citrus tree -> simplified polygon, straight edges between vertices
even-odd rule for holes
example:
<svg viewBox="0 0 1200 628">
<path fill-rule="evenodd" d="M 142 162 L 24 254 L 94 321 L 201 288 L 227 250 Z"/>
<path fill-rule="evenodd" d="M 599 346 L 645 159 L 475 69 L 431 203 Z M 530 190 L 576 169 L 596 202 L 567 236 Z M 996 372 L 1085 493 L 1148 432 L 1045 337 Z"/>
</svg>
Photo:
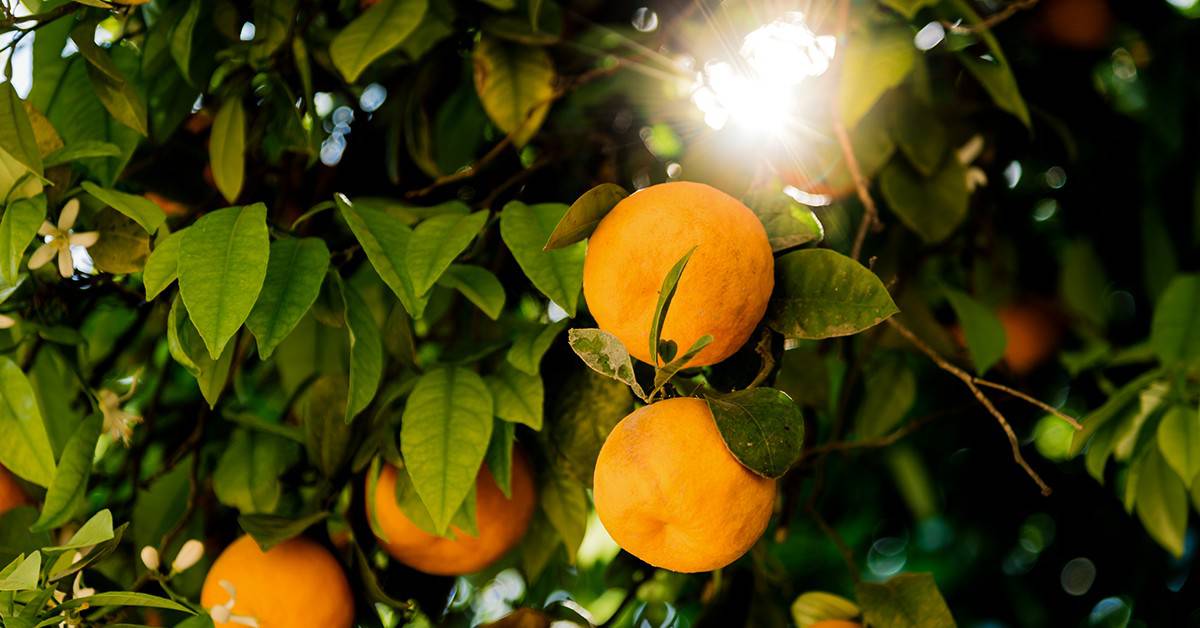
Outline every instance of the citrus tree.
<svg viewBox="0 0 1200 628">
<path fill-rule="evenodd" d="M 1192 27 L 1182 0 L 1133 16 L 1115 15 L 1104 0 L 867 0 L 641 3 L 538 0 L 5 0 L 0 6 L 5 78 L 0 89 L 0 617 L 3 627 L 157 625 L 279 628 L 422 625 L 785 626 L 1124 625 L 1180 625 L 1192 610 L 1180 598 L 1193 552 L 1188 513 L 1200 504 L 1200 432 L 1196 380 L 1200 356 L 1200 277 L 1187 273 L 1198 236 L 1190 206 L 1197 161 L 1178 131 L 1199 94 L 1180 88 Z M 1116 185 L 1153 188 L 1144 205 L 1112 208 Z M 1097 135 L 1114 126 L 1121 158 Z"/>
</svg>

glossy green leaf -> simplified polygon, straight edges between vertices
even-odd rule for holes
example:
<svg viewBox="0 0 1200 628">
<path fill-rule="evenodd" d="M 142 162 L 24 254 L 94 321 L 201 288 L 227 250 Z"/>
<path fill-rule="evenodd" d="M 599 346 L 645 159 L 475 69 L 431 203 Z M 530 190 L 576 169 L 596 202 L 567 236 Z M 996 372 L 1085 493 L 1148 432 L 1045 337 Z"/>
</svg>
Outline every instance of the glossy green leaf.
<svg viewBox="0 0 1200 628">
<path fill-rule="evenodd" d="M 343 218 L 349 226 L 375 270 L 401 302 L 412 318 L 420 318 L 428 301 L 428 295 L 416 292 L 407 267 L 407 251 L 414 232 L 398 219 L 381 210 L 370 209 L 360 204 L 353 204 L 344 196 L 336 194 L 335 199 Z"/>
<path fill-rule="evenodd" d="M 874 628 L 954 628 L 956 624 L 931 574 L 924 573 L 912 574 L 898 574 L 884 583 L 861 582 L 856 587 L 856 595 L 866 623 Z"/>
<path fill-rule="evenodd" d="M 589 189 L 573 203 L 557 224 L 543 247 L 545 251 L 562 248 L 583 240 L 590 236 L 602 220 L 618 203 L 630 194 L 618 184 L 604 183 Z"/>
<path fill-rule="evenodd" d="M 582 288 L 583 266 L 586 244 L 581 242 L 551 251 L 543 251 L 543 246 L 569 207 L 561 204 L 549 204 L 527 205 L 518 201 L 513 201 L 506 204 L 501 214 L 501 236 L 522 269 L 537 289 L 564 309 L 571 318 L 575 316 L 580 292 Z"/>
<path fill-rule="evenodd" d="M 1156 431 L 1157 445 L 1165 461 L 1176 474 L 1189 486 L 1200 473 L 1200 415 L 1194 407 L 1175 405 L 1166 411 Z"/>
<path fill-rule="evenodd" d="M 53 453 L 33 389 L 20 367 L 7 357 L 0 357 L 0 434 L 5 434 L 0 440 L 0 464 L 17 475 L 39 486 L 49 487 L 52 483 L 56 467 Z"/>
<path fill-rule="evenodd" d="M 568 332 L 568 341 L 572 349 L 584 362 L 588 367 L 600 374 L 628 385 L 636 395 L 645 400 L 647 396 L 636 379 L 630 355 L 619 339 L 605 331 L 598 329 L 573 329 Z"/>
<path fill-rule="evenodd" d="M 401 450 L 417 491 L 428 510 L 438 531 L 444 533 L 454 514 L 475 483 L 475 477 L 485 455 L 493 426 L 493 405 L 491 394 L 483 380 L 472 371 L 458 367 L 446 367 L 433 370 L 422 376 L 411 393 L 404 411 L 400 436 Z"/>
<path fill-rule="evenodd" d="M 209 354 L 197 330 L 189 318 L 180 296 L 176 295 L 168 315 L 167 333 L 168 349 L 172 357 L 195 377 L 203 396 L 211 408 L 215 406 L 226 384 L 236 348 L 233 343 L 227 345 L 219 358 L 214 360 Z"/>
<path fill-rule="evenodd" d="M 767 325 L 789 338 L 803 338 L 818 339 L 855 334 L 880 323 L 899 311 L 879 277 L 852 259 L 828 249 L 812 249 L 792 252 L 777 259 L 775 263 L 775 285 L 767 315 Z"/>
<path fill-rule="evenodd" d="M 231 207 L 206 214 L 185 231 L 180 247 L 178 270 L 180 291 L 191 320 L 202 337 L 211 357 L 217 359 L 226 345 L 250 314 L 264 283 L 269 259 L 269 239 L 266 223 L 266 207 L 260 203 L 242 207 Z"/>
<path fill-rule="evenodd" d="M 1150 536 L 1161 546 L 1177 558 L 1183 555 L 1188 513 L 1188 488 L 1155 447 L 1148 450 L 1140 464 L 1136 480 L 1136 512 Z"/>
<path fill-rule="evenodd" d="M 234 97 L 226 100 L 214 116 L 209 141 L 209 149 L 213 179 L 218 189 L 228 202 L 234 203 L 242 191 L 245 169 L 246 115 L 239 98 Z"/>
<path fill-rule="evenodd" d="M 417 27 L 428 8 L 428 0 L 382 0 L 364 12 L 334 37 L 330 44 L 329 55 L 334 65 L 346 80 L 351 83 L 356 82 L 362 72 L 373 62 L 401 44 L 408 35 Z"/>
<path fill-rule="evenodd" d="M 825 236 L 824 227 L 813 210 L 781 194 L 760 195 L 747 200 L 748 204 L 763 224 L 773 251 L 778 252 L 815 242 L 820 242 Z"/>
<path fill-rule="evenodd" d="M 416 227 L 406 252 L 406 264 L 416 294 L 422 295 L 428 292 L 457 256 L 462 253 L 480 231 L 487 220 L 489 212 L 480 211 L 464 216 L 449 214 L 436 216 L 422 222 Z"/>
<path fill-rule="evenodd" d="M 870 110 L 885 92 L 901 83 L 911 71 L 918 58 L 911 31 L 905 27 L 859 30 L 851 35 L 849 42 L 837 52 L 845 55 L 842 71 L 843 78 L 838 95 L 838 103 L 842 123 L 851 128 Z"/>
<path fill-rule="evenodd" d="M 473 56 L 475 88 L 489 117 L 499 128 L 510 136 L 515 146 L 522 147 L 536 134 L 547 114 L 553 99 L 556 74 L 550 57 L 543 48 L 509 43 L 485 34 L 476 44 Z M 548 232 L 539 244 L 538 249 L 549 240 Z"/>
<path fill-rule="evenodd" d="M 263 359 L 269 358 L 277 347 L 291 332 L 316 301 L 330 262 L 330 254 L 323 240 L 316 238 L 291 239 L 284 238 L 271 242 L 267 269 L 261 292 L 246 321 L 246 326 L 256 338 L 259 354 Z"/>
<path fill-rule="evenodd" d="M 804 426 L 800 408 L 782 391 L 769 388 L 755 388 L 719 396 L 706 396 L 706 401 L 726 445 L 737 460 L 755 474 L 769 478 L 782 477 L 799 457 L 803 446 Z"/>
<path fill-rule="evenodd" d="M 107 508 L 95 514 L 78 529 L 68 540 L 65 544 L 47 548 L 43 551 L 65 551 L 82 549 L 99 544 L 114 538 L 114 534 L 112 514 Z"/>
<path fill-rule="evenodd" d="M 438 285 L 457 290 L 473 303 L 491 319 L 496 320 L 502 312 L 506 298 L 504 287 L 496 276 L 486 269 L 478 266 L 466 264 L 451 264 L 438 280 Z"/>
<path fill-rule="evenodd" d="M 928 243 L 933 244 L 943 241 L 953 233 L 967 216 L 969 193 L 966 182 L 966 169 L 953 155 L 943 161 L 942 167 L 931 177 L 925 178 L 903 159 L 893 159 L 879 175 L 880 190 L 890 209 L 899 217 L 901 222 Z"/>
<path fill-rule="evenodd" d="M 586 528 L 589 510 L 588 498 L 585 489 L 573 479 L 560 473 L 551 473 L 540 488 L 539 497 L 540 506 L 566 546 L 569 561 L 574 564 L 575 556 L 582 543 Z"/>
<path fill-rule="evenodd" d="M 0 88 L 0 148 L 21 163 L 36 176 L 41 176 L 43 172 L 43 161 L 31 123 L 23 103 L 13 87 L 11 81 L 6 81 Z"/>
<path fill-rule="evenodd" d="M 37 588 L 42 562 L 41 552 L 33 551 L 30 555 L 20 558 L 14 569 L 0 579 L 0 591 L 31 591 Z"/>
<path fill-rule="evenodd" d="M 978 374 L 983 374 L 993 366 L 1002 358 L 1006 344 L 1005 330 L 996 314 L 990 309 L 961 291 L 946 289 L 945 294 L 958 319 L 961 326 L 972 361 Z"/>
<path fill-rule="evenodd" d="M 45 199 L 22 199 L 9 204 L 0 221 L 0 276 L 7 285 L 14 285 L 17 281 L 25 251 L 33 240 L 45 217 Z"/>
<path fill-rule="evenodd" d="M 60 457 L 53 480 L 49 487 L 42 509 L 41 515 L 31 528 L 34 532 L 54 529 L 68 521 L 72 516 L 86 494 L 88 481 L 91 475 L 93 459 L 103 423 L 101 415 L 95 414 L 83 420 L 67 442 Z"/>
<path fill-rule="evenodd" d="M 530 375 L 516 368 L 507 362 L 503 362 L 495 372 L 485 378 L 494 403 L 494 415 L 506 421 L 523 424 L 535 430 L 541 430 L 543 422 L 544 389 L 542 379 L 539 375 Z"/>
<path fill-rule="evenodd" d="M 1184 362 L 1191 363 L 1200 358 L 1200 327 L 1197 323 L 1200 318 L 1200 275 L 1195 274 L 1177 275 L 1170 281 L 1155 307 L 1151 328 L 1150 341 L 1160 360 L 1165 364 Z"/>
<path fill-rule="evenodd" d="M 341 286 L 350 345 L 350 366 L 348 395 L 344 418 L 347 424 L 371 403 L 378 389 L 383 370 L 383 349 L 379 329 L 362 297 L 354 287 L 344 282 L 339 282 Z"/>
<path fill-rule="evenodd" d="M 86 192 L 133 220 L 143 227 L 147 233 L 153 234 L 165 220 L 165 215 L 163 211 L 157 204 L 143 196 L 124 193 L 116 190 L 103 188 L 91 182 L 85 181 L 82 186 Z"/>
</svg>

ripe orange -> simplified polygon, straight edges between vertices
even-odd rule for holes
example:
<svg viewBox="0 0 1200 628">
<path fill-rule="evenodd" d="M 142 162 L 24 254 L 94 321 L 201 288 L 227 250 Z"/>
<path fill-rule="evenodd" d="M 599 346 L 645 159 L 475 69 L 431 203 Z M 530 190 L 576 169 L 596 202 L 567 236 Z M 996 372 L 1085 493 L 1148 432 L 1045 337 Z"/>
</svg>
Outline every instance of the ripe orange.
<svg viewBox="0 0 1200 628">
<path fill-rule="evenodd" d="M 745 343 L 764 314 L 774 284 L 772 252 L 765 230 L 755 214 L 738 200 L 710 186 L 689 182 L 674 182 L 647 187 L 624 199 L 603 219 L 589 240 L 584 269 L 584 291 L 588 306 L 600 327 L 620 339 L 633 357 L 650 363 L 649 341 L 651 325 L 663 279 L 674 264 L 690 250 L 696 247 L 681 277 L 660 336 L 676 343 L 680 354 L 706 333 L 715 339 L 689 362 L 690 366 L 710 365 L 725 359 Z"/>
<path fill-rule="evenodd" d="M 11 473 L 2 467 L 0 467 L 0 514 L 19 506 L 28 504 L 28 499 L 21 487 Z"/>
<path fill-rule="evenodd" d="M 704 400 L 693 398 L 674 398 L 643 407 L 624 418 L 609 435 L 597 459 L 594 477 L 594 498 L 596 511 L 604 527 L 618 545 L 649 564 L 679 572 L 709 571 L 725 566 L 743 555 L 762 534 L 772 513 L 776 481 L 759 477 L 740 464 L 730 453 Z"/>
<path fill-rule="evenodd" d="M 206 577 L 201 594 L 201 604 L 207 610 L 226 605 L 231 599 L 231 594 L 222 583 L 233 586 L 232 616 L 256 619 L 257 625 L 267 628 L 304 628 L 315 626 L 330 628 L 351 628 L 354 617 L 354 603 L 349 584 L 339 562 L 325 548 L 305 538 L 293 538 L 263 552 L 251 537 L 243 536 L 226 548 L 214 563 Z M 216 628 L 241 628 L 242 624 L 214 621 Z"/>
<path fill-rule="evenodd" d="M 1043 3 L 1039 18 L 1035 20 L 1036 28 L 1040 28 L 1047 38 L 1058 45 L 1085 50 L 1099 49 L 1107 45 L 1111 38 L 1115 19 L 1106 0 L 1050 0 Z"/>
<path fill-rule="evenodd" d="M 1018 303 L 1005 306 L 997 310 L 997 315 L 1005 331 L 1007 340 L 1002 360 L 1015 375 L 1026 375 L 1053 355 L 1058 345 L 1061 329 L 1053 311 L 1046 305 L 1034 303 Z"/>
<path fill-rule="evenodd" d="M 421 529 L 404 514 L 395 499 L 396 469 L 390 465 L 385 466 L 377 482 L 374 497 L 376 520 L 386 540 L 379 539 L 388 552 L 399 561 L 423 572 L 440 575 L 460 575 L 479 571 L 498 559 L 519 542 L 527 530 L 535 508 L 536 493 L 530 464 L 520 450 L 514 449 L 512 462 L 511 499 L 506 498 L 485 466 L 480 469 L 476 482 L 476 514 L 479 537 L 472 536 L 452 525 L 453 539 L 432 535 Z"/>
</svg>

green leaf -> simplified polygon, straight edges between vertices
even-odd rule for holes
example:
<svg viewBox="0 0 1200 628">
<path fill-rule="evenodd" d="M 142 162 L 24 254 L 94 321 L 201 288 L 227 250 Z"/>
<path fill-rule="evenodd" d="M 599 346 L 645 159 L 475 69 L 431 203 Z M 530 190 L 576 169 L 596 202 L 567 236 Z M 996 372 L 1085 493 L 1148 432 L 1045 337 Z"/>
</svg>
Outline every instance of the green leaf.
<svg viewBox="0 0 1200 628">
<path fill-rule="evenodd" d="M 185 80 L 192 82 L 190 71 L 190 63 L 194 30 L 200 14 L 201 0 L 190 0 L 185 13 L 181 17 L 170 34 L 170 52 Z"/>
<path fill-rule="evenodd" d="M 11 572 L 0 579 L 0 591 L 31 591 L 37 588 L 41 567 L 42 557 L 40 552 L 34 551 L 28 556 L 18 559 L 20 561 Z"/>
<path fill-rule="evenodd" d="M 465 216 L 446 214 L 433 217 L 420 223 L 414 231 L 413 236 L 406 253 L 406 265 L 416 294 L 422 295 L 428 292 L 457 256 L 462 253 L 480 231 L 487 220 L 489 212 L 481 211 Z"/>
<path fill-rule="evenodd" d="M 210 159 L 213 177 L 217 187 L 223 196 L 231 203 L 235 202 L 243 187 L 245 168 L 246 115 L 239 98 L 234 97 L 225 101 L 214 117 L 209 140 Z"/>
<path fill-rule="evenodd" d="M 979 35 L 988 46 L 990 57 L 977 56 L 967 51 L 960 51 L 958 55 L 961 62 L 971 72 L 1000 108 L 1011 113 L 1023 122 L 1026 127 L 1032 129 L 1030 114 L 1018 87 L 1008 62 L 998 41 L 988 28 L 977 31 Z M 967 24 L 977 27 L 983 21 L 966 0 L 950 0 L 948 6 L 953 7 L 955 14 L 946 16 L 953 22 L 965 16 Z"/>
<path fill-rule="evenodd" d="M 475 477 L 485 455 L 493 426 L 493 404 L 489 390 L 483 380 L 472 371 L 457 366 L 432 370 L 421 377 L 409 397 L 403 415 L 401 431 L 401 451 L 418 493 L 429 512 L 439 533 L 444 533 L 451 519 L 475 483 Z"/>
<path fill-rule="evenodd" d="M 103 423 L 101 415 L 93 414 L 81 422 L 66 444 L 60 457 L 53 481 L 50 486 L 39 518 L 30 529 L 35 532 L 54 529 L 67 522 L 72 516 L 86 494 L 88 482 L 91 474 L 93 459 Z"/>
<path fill-rule="evenodd" d="M 982 374 L 991 368 L 1002 358 L 1006 345 L 1006 336 L 1004 328 L 999 319 L 993 311 L 961 291 L 945 289 L 945 294 L 962 327 L 968 349 L 977 373 Z"/>
<path fill-rule="evenodd" d="M 279 343 L 287 337 L 316 300 L 330 263 L 330 254 L 324 241 L 318 238 L 305 238 L 301 239 L 283 238 L 271 243 L 266 274 L 261 292 L 246 321 L 246 326 L 256 337 L 259 355 L 265 360 L 270 357 Z"/>
<path fill-rule="evenodd" d="M 1200 312 L 1200 274 L 1178 275 L 1170 281 L 1156 305 L 1151 326 L 1150 341 L 1160 360 L 1166 365 L 1180 362 L 1193 363 L 1200 357 Z"/>
<path fill-rule="evenodd" d="M 1192 482 L 1200 473 L 1200 419 L 1195 408 L 1176 404 L 1167 410 L 1157 428 L 1156 437 L 1158 447 L 1165 461 L 1185 483 L 1190 486 Z"/>
<path fill-rule="evenodd" d="M 747 203 L 762 222 L 768 236 L 768 240 L 774 252 L 779 252 L 806 244 L 821 241 L 824 237 L 824 227 L 812 210 L 784 195 L 776 193 L 771 195 L 761 194 L 749 199 Z"/>
<path fill-rule="evenodd" d="M 854 603 L 839 596 L 829 593 L 817 591 L 809 591 L 798 596 L 791 606 L 791 615 L 798 628 L 809 628 L 820 621 L 833 620 L 849 621 L 857 618 L 861 612 Z"/>
<path fill-rule="evenodd" d="M 690 258 L 698 246 L 694 246 L 675 263 L 665 276 L 659 291 L 649 337 L 650 350 L 649 354 L 652 365 L 658 366 L 658 357 L 661 340 L 661 330 L 671 302 L 675 294 L 680 278 Z M 669 361 L 673 356 L 668 356 L 665 358 Z"/>
<path fill-rule="evenodd" d="M 844 48 L 844 57 L 838 101 L 842 124 L 852 129 L 875 104 L 885 92 L 901 83 L 912 70 L 917 60 L 917 53 L 910 30 L 904 26 L 855 31 Z"/>
<path fill-rule="evenodd" d="M 553 457 L 556 467 L 572 475 L 578 481 L 590 487 L 593 479 L 595 463 L 603 444 L 616 424 L 632 410 L 633 400 L 629 390 L 622 382 L 605 377 L 589 369 L 573 369 L 562 385 L 557 386 L 548 409 L 547 431 L 550 447 L 547 453 Z"/>
<path fill-rule="evenodd" d="M 86 73 L 95 94 L 114 119 L 121 124 L 134 130 L 143 137 L 148 135 L 146 104 L 136 86 L 124 75 L 105 50 L 101 48 L 94 42 L 95 22 L 84 22 L 72 32 L 71 37 L 83 58 L 87 60 Z"/>
<path fill-rule="evenodd" d="M 269 253 L 269 237 L 266 225 L 266 206 L 258 203 L 250 206 L 228 208 L 212 212 L 202 217 L 186 230 L 181 243 L 178 269 L 180 292 L 192 321 L 208 349 L 210 356 L 215 360 L 249 315 L 263 286 L 267 270 Z"/>
<path fill-rule="evenodd" d="M 1084 239 L 1080 239 L 1067 243 L 1063 248 L 1059 279 L 1059 290 L 1063 304 L 1071 315 L 1093 326 L 1097 331 L 1102 332 L 1107 326 L 1110 288 L 1103 263 L 1090 242 Z"/>
<path fill-rule="evenodd" d="M 1109 395 L 1105 403 L 1082 419 L 1083 429 L 1075 433 L 1069 453 L 1073 456 L 1077 455 L 1092 436 L 1101 427 L 1107 424 L 1113 419 L 1121 415 L 1137 400 L 1140 393 L 1162 376 L 1162 372 L 1156 369 L 1145 373 L 1127 383 Z"/>
<path fill-rule="evenodd" d="M 35 175 L 40 177 L 43 172 L 43 162 L 34 131 L 24 105 L 14 88 L 11 81 L 6 81 L 0 88 L 0 148 L 8 153 Z"/>
<path fill-rule="evenodd" d="M 1156 448 L 1150 448 L 1145 455 L 1136 478 L 1136 511 L 1147 531 L 1157 543 L 1177 558 L 1182 556 L 1187 525 L 1188 509 L 1187 487 Z"/>
<path fill-rule="evenodd" d="M 168 599 L 148 594 L 133 592 L 102 592 L 90 596 L 68 600 L 62 603 L 58 608 L 62 610 L 68 610 L 82 607 L 86 605 L 90 607 L 103 607 L 107 606 L 120 607 L 133 606 L 137 607 L 156 608 L 186 613 L 190 615 L 196 615 L 194 611 L 187 607 Z"/>
<path fill-rule="evenodd" d="M 237 350 L 234 344 L 227 345 L 219 358 L 215 360 L 210 357 L 197 330 L 189 318 L 180 296 L 176 295 L 168 315 L 167 333 L 168 347 L 171 356 L 195 377 L 203 395 L 211 408 L 215 406 L 224 387 L 231 367 L 233 353 Z"/>
<path fill-rule="evenodd" d="M 894 576 L 885 583 L 875 583 L 863 582 L 856 585 L 856 595 L 866 623 L 874 628 L 954 628 L 956 624 L 931 574 L 901 574 Z"/>
<path fill-rule="evenodd" d="M 282 45 L 286 40 L 295 17 L 297 0 L 259 0 L 254 3 L 254 22 L 256 29 L 252 45 L 251 59 L 255 61 L 267 61 Z"/>
<path fill-rule="evenodd" d="M 420 318 L 428 301 L 428 295 L 417 293 L 409 274 L 406 260 L 408 248 L 414 232 L 398 219 L 381 210 L 369 209 L 361 204 L 353 205 L 345 196 L 338 194 L 335 198 L 343 219 L 347 222 L 375 270 L 398 298 L 408 313 L 415 319 Z"/>
<path fill-rule="evenodd" d="M 504 420 L 497 419 L 494 423 L 492 434 L 485 457 L 485 465 L 491 473 L 497 485 L 506 498 L 512 499 L 511 485 L 512 473 L 513 447 L 515 434 L 515 424 Z"/>
<path fill-rule="evenodd" d="M 791 252 L 777 259 L 775 265 L 775 286 L 768 310 L 767 323 L 771 328 L 789 338 L 820 339 L 855 334 L 880 323 L 898 312 L 898 308 L 877 276 L 854 260 L 828 249 L 813 249 Z"/>
<path fill-rule="evenodd" d="M 497 126 L 511 137 L 514 146 L 521 148 L 536 134 L 547 114 L 555 93 L 554 86 L 556 75 L 552 61 L 544 48 L 509 43 L 485 34 L 476 45 L 473 55 L 475 87 L 486 113 Z M 539 244 L 539 249 L 549 238 L 548 232 Z"/>
<path fill-rule="evenodd" d="M 620 340 L 611 334 L 599 329 L 573 329 L 568 332 L 568 341 L 573 351 L 583 360 L 586 365 L 598 373 L 621 382 L 629 386 L 637 396 L 645 400 L 647 396 L 636 379 L 630 355 Z"/>
<path fill-rule="evenodd" d="M 437 281 L 438 285 L 457 290 L 473 303 L 492 320 L 497 320 L 504 307 L 506 297 L 503 285 L 496 276 L 486 269 L 478 266 L 465 264 L 451 264 Z"/>
<path fill-rule="evenodd" d="M 543 423 L 544 390 L 542 379 L 538 374 L 530 375 L 518 369 L 505 361 L 490 375 L 485 380 L 493 399 L 495 416 L 510 422 L 523 424 L 535 430 L 541 430 Z"/>
<path fill-rule="evenodd" d="M 299 452 L 296 442 L 271 434 L 243 429 L 236 429 L 226 445 L 212 477 L 214 492 L 222 504 L 236 508 L 243 514 L 270 513 L 276 509 L 283 494 L 283 487 L 279 476 L 297 461 Z"/>
<path fill-rule="evenodd" d="M 904 98 L 891 110 L 890 131 L 896 143 L 910 163 L 922 176 L 931 176 L 937 172 L 944 159 L 956 159 L 954 154 L 947 155 L 948 144 L 947 131 L 944 121 L 933 108 L 922 103 L 917 98 Z"/>
<path fill-rule="evenodd" d="M 754 388 L 720 396 L 705 396 L 706 401 L 718 428 L 730 451 L 738 461 L 755 474 L 769 478 L 778 478 L 787 472 L 800 455 L 804 438 L 804 426 L 800 408 L 782 391 L 769 388 Z"/>
<path fill-rule="evenodd" d="M 45 157 L 44 164 L 47 168 L 89 158 L 106 157 L 119 157 L 122 153 L 122 149 L 113 143 L 94 140 L 81 140 L 65 146 L 52 152 Z"/>
<path fill-rule="evenodd" d="M 183 229 L 157 241 L 154 251 L 150 251 L 150 257 L 146 258 L 146 264 L 142 271 L 142 284 L 146 290 L 146 300 L 153 300 L 177 279 L 179 279 L 179 246 L 182 242 L 187 229 Z"/>
<path fill-rule="evenodd" d="M 378 327 L 361 295 L 350 284 L 339 281 L 345 306 L 345 316 L 349 334 L 350 356 L 350 367 L 348 396 L 344 417 L 346 423 L 350 423 L 358 414 L 370 404 L 378 389 L 383 370 L 383 352 L 382 341 Z"/>
<path fill-rule="evenodd" d="M 600 222 L 618 203 L 630 194 L 618 184 L 604 183 L 590 189 L 573 202 L 555 227 L 542 249 L 548 251 L 565 247 L 585 239 L 593 232 Z"/>
<path fill-rule="evenodd" d="M 0 276 L 7 285 L 16 285 L 25 251 L 34 238 L 45 217 L 45 197 L 37 197 L 33 199 L 23 199 L 10 203 L 0 219 Z"/>
<path fill-rule="evenodd" d="M 399 45 L 417 27 L 428 8 L 428 0 L 382 0 L 364 12 L 334 37 L 330 45 L 329 54 L 334 65 L 349 83 L 356 82 L 361 73 L 374 61 Z"/>
<path fill-rule="evenodd" d="M 55 473 L 55 462 L 53 453 L 33 389 L 25 375 L 15 362 L 6 357 L 0 357 L 0 434 L 5 435 L 0 440 L 0 464 L 22 478 L 40 486 L 50 487 Z"/>
<path fill-rule="evenodd" d="M 568 319 L 551 324 L 518 334 L 506 355 L 507 361 L 520 370 L 531 375 L 535 375 L 539 373 L 541 359 L 553 343 L 558 334 L 569 325 Z"/>
<path fill-rule="evenodd" d="M 309 459 L 326 477 L 334 477 L 345 461 L 352 434 L 351 429 L 344 420 L 348 389 L 346 377 L 339 375 L 322 375 L 315 380 L 304 393 L 299 403 L 298 411 L 304 430 L 304 439 Z"/>
<path fill-rule="evenodd" d="M 907 227 L 916 233 L 927 243 L 933 244 L 943 241 L 953 233 L 966 217 L 970 194 L 966 182 L 966 169 L 953 155 L 943 161 L 942 168 L 930 178 L 923 177 L 904 159 L 894 158 L 879 175 L 880 191 L 891 209 Z"/>
<path fill-rule="evenodd" d="M 924 7 L 936 4 L 936 0 L 882 0 L 883 4 L 891 8 L 906 18 L 911 20 L 915 16 L 918 11 Z"/>
<path fill-rule="evenodd" d="M 653 391 L 657 391 L 681 370 L 685 368 L 690 360 L 713 341 L 713 337 L 706 334 L 695 341 L 691 347 L 681 355 L 673 358 L 670 362 L 656 369 Z"/>
<path fill-rule="evenodd" d="M 299 536 L 309 528 L 329 518 L 330 512 L 320 511 L 298 518 L 285 517 L 267 514 L 244 514 L 238 517 L 238 523 L 255 541 L 262 551 L 268 551 L 276 545 L 292 538 Z"/>
<path fill-rule="evenodd" d="M 543 251 L 543 244 L 548 240 L 555 226 L 569 208 L 561 204 L 548 204 L 526 205 L 518 201 L 513 201 L 506 204 L 501 214 L 501 236 L 522 269 L 537 289 L 564 309 L 571 318 L 575 316 L 583 278 L 583 267 L 586 245 L 582 242 L 551 251 Z"/>
<path fill-rule="evenodd" d="M 112 516 L 110 510 L 104 509 L 94 515 L 78 529 L 75 533 L 65 544 L 52 547 L 43 548 L 46 552 L 77 550 L 99 544 L 114 538 L 114 533 Z"/>
<path fill-rule="evenodd" d="M 886 354 L 870 363 L 869 368 L 865 369 L 865 394 L 856 414 L 855 424 L 858 440 L 868 440 L 883 437 L 892 431 L 904 418 L 915 403 L 917 394 L 916 377 L 901 355 Z"/>
<path fill-rule="evenodd" d="M 573 564 L 577 553 L 582 543 L 586 528 L 589 510 L 588 498 L 585 489 L 573 479 L 561 473 L 551 473 L 542 486 L 539 495 L 539 501 L 542 509 L 566 546 L 569 561 Z"/>
<path fill-rule="evenodd" d="M 116 210 L 135 221 L 144 228 L 147 233 L 154 234 L 165 220 L 165 215 L 162 209 L 154 202 L 142 196 L 124 193 L 119 191 L 100 187 L 89 181 L 84 181 L 82 186 L 89 194 Z"/>
</svg>

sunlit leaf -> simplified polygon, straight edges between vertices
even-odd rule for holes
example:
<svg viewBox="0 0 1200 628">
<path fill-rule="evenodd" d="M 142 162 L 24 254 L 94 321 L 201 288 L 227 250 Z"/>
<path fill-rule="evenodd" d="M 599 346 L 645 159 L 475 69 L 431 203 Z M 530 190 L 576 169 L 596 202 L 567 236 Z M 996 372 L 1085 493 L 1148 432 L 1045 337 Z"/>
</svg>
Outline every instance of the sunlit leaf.
<svg viewBox="0 0 1200 628">
<path fill-rule="evenodd" d="M 368 9 L 335 36 L 330 45 L 329 53 L 334 65 L 348 82 L 355 82 L 368 65 L 399 45 L 419 24 L 428 7 L 427 0 L 381 0 Z"/>
<path fill-rule="evenodd" d="M 625 189 L 613 183 L 603 183 L 587 191 L 572 204 L 555 227 L 543 248 L 547 251 L 565 247 L 585 239 L 593 232 L 600 222 L 618 203 L 629 195 Z"/>
<path fill-rule="evenodd" d="M 790 338 L 826 338 L 854 334 L 878 324 L 899 311 L 878 276 L 852 259 L 828 249 L 812 249 L 792 252 L 777 259 L 775 263 L 775 287 L 768 310 L 767 323 L 771 328 Z"/>
<path fill-rule="evenodd" d="M 956 624 L 931 574 L 899 574 L 883 583 L 860 582 L 856 587 L 856 594 L 866 623 L 875 628 L 954 628 Z"/>
<path fill-rule="evenodd" d="M 551 251 L 544 251 L 543 246 L 569 207 L 561 204 L 548 204 L 526 205 L 518 201 L 512 201 L 505 205 L 500 218 L 502 238 L 523 270 L 535 287 L 565 310 L 569 316 L 574 317 L 580 292 L 582 288 L 583 266 L 586 244 L 582 242 Z"/>
<path fill-rule="evenodd" d="M 500 129 L 509 134 L 515 146 L 524 146 L 540 128 L 547 114 L 554 95 L 555 69 L 549 56 L 543 48 L 511 44 L 485 35 L 476 45 L 473 55 L 475 86 L 487 114 Z M 548 235 L 539 245 L 548 241 Z"/>
<path fill-rule="evenodd" d="M 246 115 L 239 98 L 228 98 L 214 116 L 209 143 L 209 148 L 213 178 L 221 194 L 231 203 L 235 202 L 242 191 L 245 169 Z"/>
<path fill-rule="evenodd" d="M 19 366 L 7 357 L 0 357 L 0 434 L 5 434 L 0 440 L 0 464 L 17 475 L 40 486 L 50 487 L 56 468 L 54 457 L 33 388 Z"/>
</svg>

